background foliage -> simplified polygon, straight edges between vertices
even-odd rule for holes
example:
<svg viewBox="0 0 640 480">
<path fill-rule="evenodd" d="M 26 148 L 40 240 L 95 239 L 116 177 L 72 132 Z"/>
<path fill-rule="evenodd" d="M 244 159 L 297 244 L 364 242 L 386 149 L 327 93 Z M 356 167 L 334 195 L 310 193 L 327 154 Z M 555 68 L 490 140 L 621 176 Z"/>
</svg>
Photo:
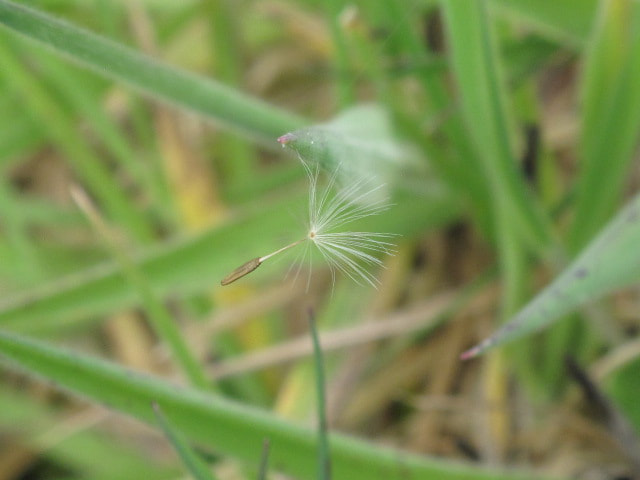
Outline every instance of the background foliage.
<svg viewBox="0 0 640 480">
<path fill-rule="evenodd" d="M 149 0 L 131 2 L 59 0 L 0 1 L 0 357 L 3 363 L 0 396 L 0 478 L 176 478 L 185 471 L 177 455 L 168 454 L 172 442 L 196 478 L 207 478 L 203 458 L 217 478 L 256 478 L 264 438 L 270 439 L 269 470 L 311 479 L 317 471 L 316 398 L 323 398 L 332 435 L 330 449 L 334 478 L 629 478 L 640 474 L 639 338 L 640 201 L 638 196 L 638 133 L 640 129 L 640 3 L 633 0 L 470 0 L 353 2 L 301 0 L 180 2 Z M 221 288 L 218 281 L 245 260 L 268 253 L 304 235 L 307 185 L 298 155 L 331 170 L 342 164 L 341 185 L 372 173 L 387 185 L 394 206 L 380 215 L 361 220 L 358 229 L 399 234 L 397 255 L 385 258 L 378 291 L 339 276 L 333 286 L 325 265 L 316 261 L 307 292 L 305 271 L 296 283 L 286 274 L 295 254 L 272 263 L 232 286 Z M 315 397 L 316 373 L 307 322 L 308 309 L 315 311 L 326 363 L 326 395 Z M 509 339 L 515 342 L 463 363 L 460 353 L 478 354 Z M 275 138 L 294 131 L 297 139 L 282 149 Z M 515 340 L 545 326 L 544 333 Z"/>
</svg>

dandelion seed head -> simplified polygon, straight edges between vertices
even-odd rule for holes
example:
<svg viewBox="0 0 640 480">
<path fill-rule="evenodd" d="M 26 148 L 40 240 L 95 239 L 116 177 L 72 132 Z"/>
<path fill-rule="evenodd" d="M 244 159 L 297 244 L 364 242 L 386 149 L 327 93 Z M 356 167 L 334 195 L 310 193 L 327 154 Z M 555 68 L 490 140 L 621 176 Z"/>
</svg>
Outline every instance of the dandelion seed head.
<svg viewBox="0 0 640 480">
<path fill-rule="evenodd" d="M 395 246 L 392 241 L 396 234 L 343 230 L 351 223 L 366 217 L 379 214 L 391 206 L 385 196 L 381 196 L 386 186 L 377 182 L 373 176 L 358 180 L 345 187 L 338 187 L 336 180 L 339 174 L 340 165 L 334 169 L 322 191 L 318 186 L 320 167 L 317 162 L 312 166 L 301 157 L 300 158 L 309 180 L 308 213 L 308 226 L 306 236 L 267 255 L 256 258 L 242 265 L 222 280 L 222 285 L 227 285 L 249 274 L 265 261 L 302 243 L 306 244 L 289 270 L 296 266 L 296 280 L 304 264 L 308 262 L 309 274 L 307 281 L 308 290 L 311 277 L 311 263 L 310 247 L 314 246 L 329 267 L 334 285 L 338 271 L 360 284 L 365 283 L 377 288 L 379 281 L 369 269 L 385 266 L 379 256 L 395 254 Z M 291 133 L 277 139 L 284 145 L 291 140 Z"/>
<path fill-rule="evenodd" d="M 334 281 L 337 272 L 341 272 L 360 284 L 366 283 L 377 288 L 379 282 L 375 275 L 368 270 L 373 267 L 385 267 L 378 256 L 382 254 L 391 255 L 395 254 L 395 246 L 391 241 L 396 234 L 355 231 L 342 231 L 344 227 L 355 221 L 372 215 L 376 215 L 388 209 L 390 205 L 386 198 L 380 198 L 378 191 L 385 188 L 384 184 L 376 184 L 370 179 L 365 178 L 355 182 L 346 188 L 335 189 L 339 166 L 331 175 L 327 184 L 321 192 L 318 186 L 319 176 L 319 165 L 312 166 L 301 159 L 309 180 L 309 221 L 307 239 L 312 242 L 329 266 Z"/>
</svg>

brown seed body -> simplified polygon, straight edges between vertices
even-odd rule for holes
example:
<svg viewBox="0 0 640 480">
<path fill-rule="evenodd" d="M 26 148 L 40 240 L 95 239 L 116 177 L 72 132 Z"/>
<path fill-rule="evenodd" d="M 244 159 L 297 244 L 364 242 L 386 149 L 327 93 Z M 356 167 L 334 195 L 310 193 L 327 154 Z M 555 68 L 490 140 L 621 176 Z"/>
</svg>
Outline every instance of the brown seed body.
<svg viewBox="0 0 640 480">
<path fill-rule="evenodd" d="M 221 281 L 221 285 L 224 286 L 230 284 L 257 269 L 262 263 L 262 257 L 257 257 L 240 266 L 228 275 Z"/>
</svg>

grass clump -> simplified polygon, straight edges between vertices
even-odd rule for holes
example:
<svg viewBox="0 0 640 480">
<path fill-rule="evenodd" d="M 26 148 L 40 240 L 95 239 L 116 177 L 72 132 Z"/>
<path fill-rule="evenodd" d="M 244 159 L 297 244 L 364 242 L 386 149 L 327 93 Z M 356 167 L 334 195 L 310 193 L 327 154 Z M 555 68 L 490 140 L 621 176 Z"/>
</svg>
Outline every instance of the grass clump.
<svg viewBox="0 0 640 480">
<path fill-rule="evenodd" d="M 133 6 L 107 2 L 38 4 L 0 0 L 0 252 L 0 351 L 4 372 L 0 428 L 9 431 L 6 478 L 97 478 L 142 478 L 145 464 L 156 478 L 173 478 L 181 462 L 165 454 L 166 439 L 122 418 L 121 413 L 163 430 L 191 472 L 200 478 L 269 477 L 258 461 L 264 438 L 269 440 L 269 470 L 304 479 L 332 477 L 354 480 L 380 478 L 488 479 L 571 478 L 596 470 L 637 477 L 638 404 L 637 292 L 638 268 L 637 148 L 640 129 L 640 8 L 636 0 L 555 2 L 483 0 L 410 3 L 396 1 L 319 4 L 310 0 L 242 3 L 214 3 L 146 1 Z M 68 195 L 72 184 L 79 187 L 97 236 Z M 311 336 L 297 337 L 310 306 L 315 314 Z M 124 445 L 132 445 L 122 466 L 112 460 Z M 36 388 L 31 373 L 57 386 Z M 290 250 L 298 259 L 276 262 Z M 320 416 L 321 430 L 305 426 Z"/>
</svg>

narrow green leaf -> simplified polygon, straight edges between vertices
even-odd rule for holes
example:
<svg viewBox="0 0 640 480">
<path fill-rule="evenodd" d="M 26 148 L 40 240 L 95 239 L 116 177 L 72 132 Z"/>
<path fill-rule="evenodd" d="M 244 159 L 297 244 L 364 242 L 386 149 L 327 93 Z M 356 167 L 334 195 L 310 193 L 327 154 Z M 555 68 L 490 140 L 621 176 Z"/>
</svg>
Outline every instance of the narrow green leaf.
<svg viewBox="0 0 640 480">
<path fill-rule="evenodd" d="M 485 0 L 442 1 L 450 48 L 450 58 L 460 96 L 463 115 L 473 139 L 477 152 L 481 159 L 494 203 L 495 215 L 506 217 L 500 221 L 507 221 L 529 246 L 539 249 L 549 247 L 551 240 L 551 231 L 549 222 L 541 208 L 533 198 L 518 171 L 516 161 L 512 151 L 512 139 L 507 116 L 505 87 L 493 39 Z"/>
<path fill-rule="evenodd" d="M 419 69 L 417 73 L 429 100 L 430 107 L 421 118 L 420 122 L 430 121 L 434 118 L 439 118 L 442 124 L 440 129 L 449 140 L 453 153 L 448 155 L 434 138 L 426 137 L 422 126 L 416 122 L 415 115 L 403 121 L 404 130 L 412 133 L 413 137 L 427 155 L 435 170 L 443 180 L 461 196 L 468 198 L 468 203 L 474 214 L 474 219 L 487 235 L 491 236 L 490 207 L 491 200 L 483 177 L 482 168 L 467 128 L 458 112 L 452 113 L 453 106 L 449 86 L 443 75 L 434 75 L 432 71 Z M 415 21 L 422 17 L 412 12 L 408 3 L 401 0 L 386 0 L 383 2 L 387 19 L 391 19 L 393 24 L 389 26 L 391 38 L 397 39 L 401 55 L 406 57 L 409 62 L 419 64 L 426 58 L 431 58 L 435 56 L 425 45 L 421 23 Z M 439 56 L 434 61 L 441 62 Z"/>
<path fill-rule="evenodd" d="M 17 392 L 3 385 L 0 389 L 0 428 L 4 433 L 15 434 L 19 443 L 27 446 L 47 460 L 71 470 L 79 477 L 94 480 L 121 480 L 125 478 L 151 478 L 159 480 L 175 479 L 181 469 L 173 462 L 160 461 L 148 452 L 144 452 L 140 445 L 106 434 L 98 429 L 81 428 L 68 430 L 62 426 L 69 420 L 69 416 L 59 411 L 59 409 L 30 397 L 28 392 Z"/>
<path fill-rule="evenodd" d="M 314 355 L 314 369 L 316 381 L 316 406 L 318 427 L 318 431 L 317 480 L 330 480 L 331 476 L 331 461 L 328 434 L 328 424 L 326 416 L 325 376 L 323 355 L 313 312 L 309 312 L 309 322 L 310 332 L 312 339 Z"/>
<path fill-rule="evenodd" d="M 156 295 L 181 295 L 200 292 L 219 283 L 222 278 L 246 259 L 250 251 L 257 255 L 282 247 L 283 234 L 295 241 L 306 227 L 290 215 L 291 206 L 306 205 L 306 191 L 277 202 L 265 202 L 237 216 L 228 223 L 198 235 L 157 247 L 134 259 Z M 68 277 L 26 292 L 22 296 L 14 295 L 0 303 L 0 324 L 11 329 L 34 332 L 49 329 L 56 330 L 65 323 L 74 323 L 81 319 L 125 308 L 132 305 L 137 298 L 113 263 L 107 264 Z M 440 226 L 456 218 L 460 211 L 457 201 L 445 192 L 435 192 L 429 197 L 408 196 L 395 198 L 393 210 L 366 219 L 354 226 L 364 230 L 392 232 L 409 236 Z"/>
<path fill-rule="evenodd" d="M 569 245 L 573 251 L 579 250 L 602 226 L 614 211 L 620 199 L 640 133 L 640 3 L 633 0 L 608 0 L 603 2 L 598 25 L 594 33 L 584 69 L 582 98 L 583 110 L 581 141 L 582 158 L 577 187 L 575 216 L 569 238 Z"/>
<path fill-rule="evenodd" d="M 75 188 L 71 190 L 72 198 L 88 217 L 96 231 L 106 244 L 110 252 L 120 267 L 125 278 L 136 293 L 146 312 L 150 323 L 156 332 L 168 346 L 173 358 L 183 371 L 193 386 L 205 389 L 210 386 L 203 369 L 187 345 L 175 321 L 164 304 L 160 301 L 151 288 L 147 279 L 141 272 L 117 237 L 101 216 L 86 194 L 82 190 Z"/>
<path fill-rule="evenodd" d="M 155 416 L 161 428 L 189 471 L 196 480 L 214 480 L 214 476 L 209 467 L 197 454 L 189 445 L 186 439 L 167 419 L 162 412 L 161 408 L 155 402 L 152 405 Z"/>
<path fill-rule="evenodd" d="M 584 43 L 588 37 L 598 5 L 598 0 L 565 0 L 561 2 L 532 0 L 493 0 L 493 4 L 502 11 L 527 22 L 542 32 L 577 45 Z"/>
<path fill-rule="evenodd" d="M 613 291 L 633 284 L 640 281 L 640 217 L 640 194 L 623 209 L 564 272 L 540 293 L 509 322 L 501 328 L 492 336 L 463 354 L 463 358 L 471 358 L 490 348 L 547 326 L 561 316 L 574 310 L 589 301 L 593 301 Z"/>
<path fill-rule="evenodd" d="M 4 40 L 4 31 L 0 41 L 0 68 L 11 74 L 6 75 L 12 89 L 19 93 L 33 119 L 41 121 L 43 129 L 66 156 L 67 160 L 80 177 L 100 200 L 112 219 L 120 222 L 139 239 L 150 239 L 152 235 L 147 219 L 133 206 L 104 164 L 83 138 L 79 137 L 78 132 L 73 126 L 75 122 L 68 115 L 52 97 L 50 93 L 16 57 L 16 49 L 10 47 L 16 42 Z M 2 5 L 0 2 L 0 23 Z"/>
<path fill-rule="evenodd" d="M 638 390 L 640 383 L 640 358 L 635 358 L 619 368 L 609 376 L 604 383 L 604 387 L 616 404 L 623 412 L 632 425 L 637 436 L 640 436 L 640 402 L 638 402 Z"/>
<path fill-rule="evenodd" d="M 157 403 L 171 423 L 191 440 L 211 447 L 220 453 L 254 464 L 263 438 L 269 438 L 271 446 L 270 460 L 277 469 L 302 479 L 311 479 L 315 475 L 317 440 L 313 431 L 286 422 L 266 412 L 229 401 L 214 395 L 178 387 L 147 376 L 140 375 L 103 360 L 72 354 L 66 351 L 10 333 L 0 332 L 0 353 L 5 359 L 80 395 L 148 423 L 154 423 L 155 419 L 151 405 Z M 458 464 L 451 464 L 375 446 L 343 435 L 331 435 L 333 466 L 336 478 L 355 480 L 418 478 L 444 480 L 508 480 L 541 478 L 524 474 L 491 472 Z"/>
<path fill-rule="evenodd" d="M 220 0 L 209 2 L 203 2 L 201 10 L 210 20 L 211 39 L 213 44 L 212 49 L 215 53 L 215 73 L 220 82 L 230 85 L 241 85 L 243 80 L 244 40 L 241 36 L 241 17 L 235 14 L 234 3 Z M 219 148 L 218 161 L 227 183 L 246 184 L 247 179 L 252 177 L 258 165 L 258 156 L 252 147 L 246 142 L 234 136 L 221 135 L 215 139 Z"/>
<path fill-rule="evenodd" d="M 145 195 L 151 197 L 151 204 L 161 204 L 162 198 L 161 194 L 162 188 L 149 170 L 149 166 L 140 160 L 140 154 L 136 152 L 130 142 L 116 123 L 104 110 L 101 98 L 88 88 L 79 88 L 78 83 L 83 81 L 88 76 L 85 71 L 80 72 L 77 68 L 70 69 L 68 64 L 63 64 L 47 52 L 33 50 L 34 56 L 43 70 L 42 81 L 52 88 L 57 88 L 94 131 L 97 138 L 119 163 L 123 170 L 128 172 L 144 190 Z M 79 76 L 78 72 L 84 74 Z"/>
<path fill-rule="evenodd" d="M 526 275 L 526 248 L 540 254 L 547 254 L 552 244 L 551 225 L 543 210 L 526 185 L 518 169 L 518 163 L 513 152 L 512 124 L 507 107 L 507 89 L 503 76 L 486 0 L 454 1 L 441 1 L 449 41 L 450 59 L 461 101 L 461 110 L 482 166 L 492 209 L 500 267 L 504 288 L 502 294 L 502 317 L 506 318 L 514 312 L 523 299 Z"/>
<path fill-rule="evenodd" d="M 209 119 L 262 140 L 266 141 L 305 123 L 303 119 L 269 105 L 229 87 L 170 66 L 122 45 L 30 8 L 7 0 L 0 0 L 0 25 L 51 49 L 69 59 L 100 74 L 125 83 L 148 95 L 200 114 Z"/>
<path fill-rule="evenodd" d="M 346 4 L 341 0 L 331 0 L 324 3 L 327 19 L 330 29 L 333 46 L 334 63 L 336 72 L 335 86 L 336 90 L 336 94 L 340 107 L 344 108 L 354 103 L 356 97 L 354 77 L 348 74 L 352 66 L 348 44 L 344 29 L 340 17 Z"/>
<path fill-rule="evenodd" d="M 4 118 L 0 126 L 0 172 L 20 159 L 24 158 L 37 149 L 44 143 L 45 136 L 40 127 L 40 125 L 29 117 L 24 110 L 22 103 L 16 101 L 9 104 L 3 104 L 2 107 Z"/>
<path fill-rule="evenodd" d="M 12 283 L 25 285 L 34 284 L 37 279 L 42 277 L 42 266 L 38 251 L 27 232 L 27 225 L 22 214 L 20 203 L 17 199 L 11 185 L 4 178 L 0 178 L 0 218 L 2 218 L 3 236 L 11 247 L 12 255 L 7 257 L 7 261 L 12 267 Z"/>
<path fill-rule="evenodd" d="M 261 458 L 258 470 L 257 480 L 266 480 L 267 476 L 268 466 L 269 453 L 270 449 L 270 443 L 266 438 L 263 442 Z"/>
</svg>

